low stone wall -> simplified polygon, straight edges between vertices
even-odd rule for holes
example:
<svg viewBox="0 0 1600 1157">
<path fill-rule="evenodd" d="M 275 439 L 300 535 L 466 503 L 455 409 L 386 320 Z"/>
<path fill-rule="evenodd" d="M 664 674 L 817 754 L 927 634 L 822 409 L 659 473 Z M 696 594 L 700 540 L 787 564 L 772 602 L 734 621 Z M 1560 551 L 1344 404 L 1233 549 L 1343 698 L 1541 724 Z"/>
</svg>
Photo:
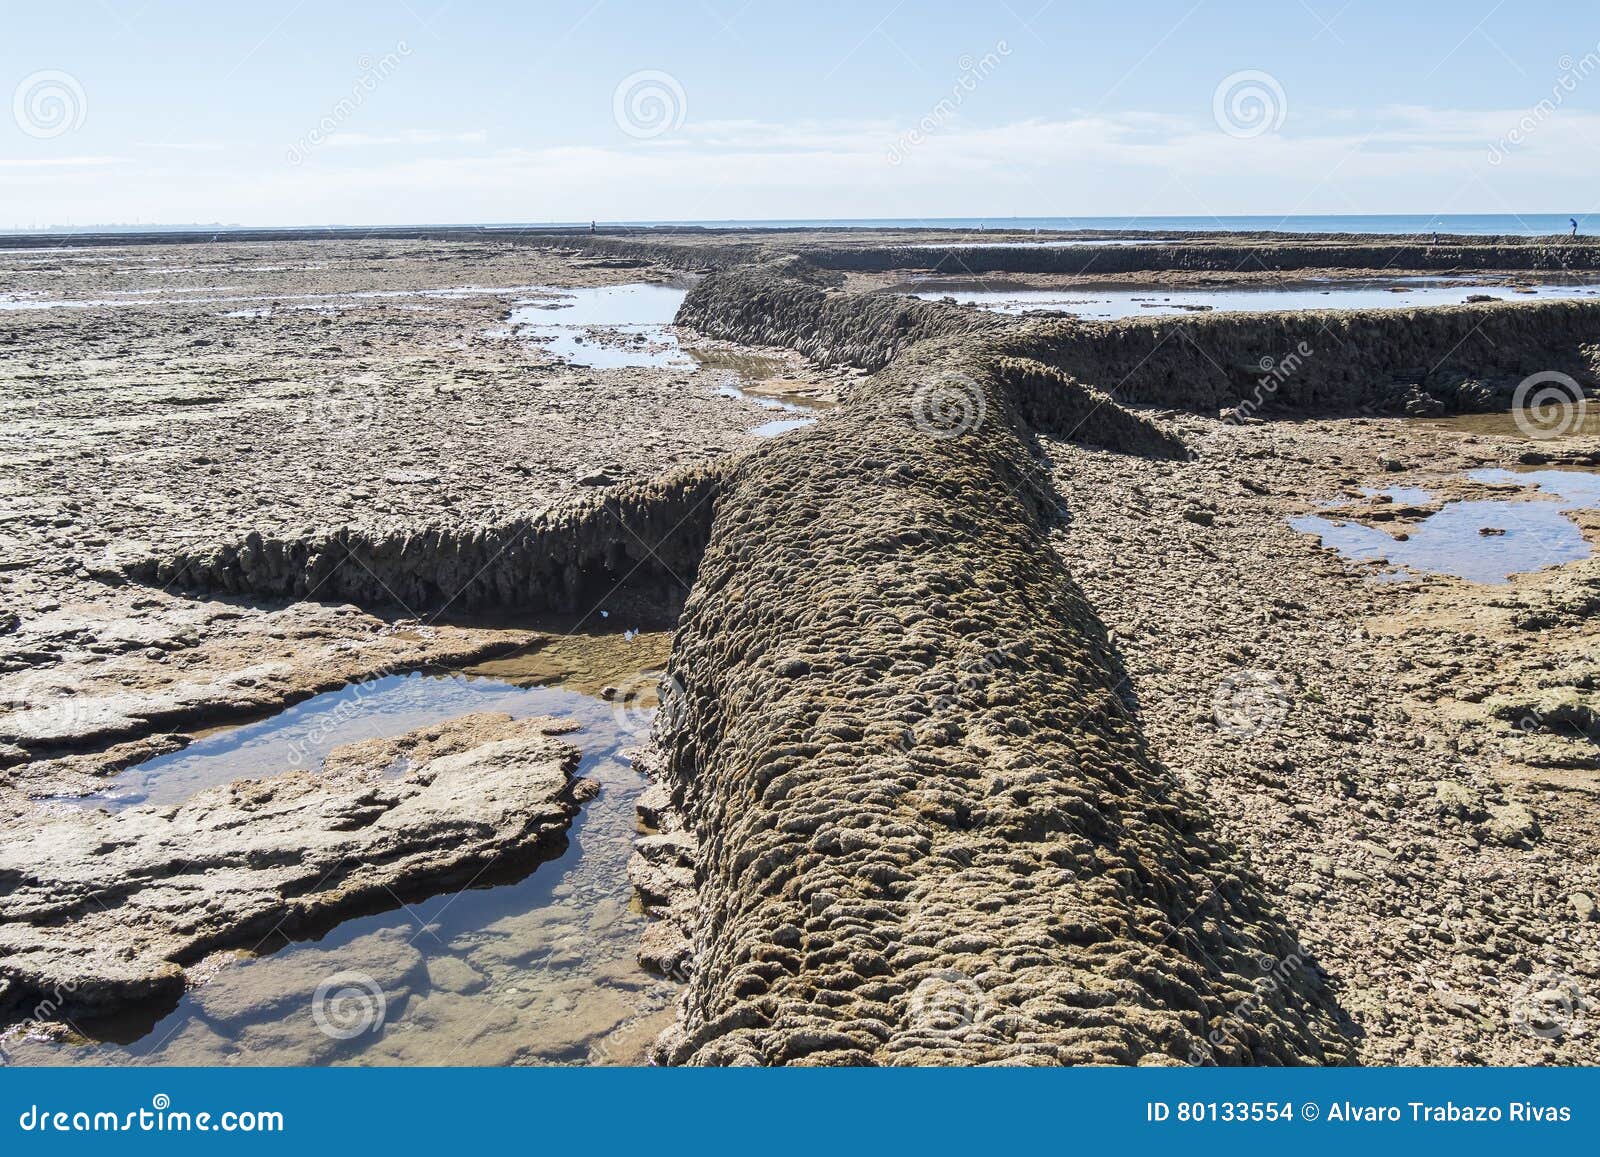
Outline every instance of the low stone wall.
<svg viewBox="0 0 1600 1157">
<path fill-rule="evenodd" d="M 659 743 L 677 824 L 676 853 L 696 866 L 692 963 L 680 1021 L 657 1046 L 661 1062 L 706 1064 L 1257 1063 L 1338 1062 L 1351 1056 L 1338 1009 L 1240 857 L 1208 832 L 1202 805 L 1148 757 L 1108 638 L 1047 536 L 1060 503 L 1028 448 L 1030 428 L 994 342 L 960 336 L 918 343 L 858 389 L 838 414 L 729 464 L 699 579 L 680 619 Z M 967 423 L 929 424 L 925 395 L 930 380 L 972 383 Z"/>
<path fill-rule="evenodd" d="M 877 369 L 916 341 L 943 335 L 1003 335 L 1007 353 L 1060 372 L 1051 381 L 1030 370 L 1016 383 L 1030 399 L 1028 420 L 1054 430 L 1079 428 L 1078 440 L 1141 453 L 1167 453 L 1148 440 L 1142 447 L 1124 437 L 1132 416 L 1105 409 L 1105 401 L 1213 412 L 1242 404 L 1250 412 L 1348 413 L 1377 412 L 1428 414 L 1506 408 L 1518 383 L 1536 372 L 1559 371 L 1586 387 L 1594 383 L 1600 346 L 1600 301 L 1501 302 L 1408 309 L 1205 314 L 1099 322 L 1018 317 L 891 294 L 853 295 L 764 267 L 714 272 L 690 291 L 675 321 L 717 338 L 794 348 L 820 361 Z M 1098 422 L 1085 427 L 1071 415 L 1096 413 Z"/>
<path fill-rule="evenodd" d="M 1007 318 L 898 295 L 852 295 L 786 273 L 772 266 L 727 269 L 707 276 L 689 291 L 674 321 L 719 339 L 793 348 L 824 365 L 842 364 L 877 370 L 908 345 L 934 336 L 987 332 L 1005 325 Z"/>
<path fill-rule="evenodd" d="M 1427 395 L 1442 411 L 1505 408 L 1517 383 L 1531 374 L 1556 370 L 1587 386 L 1593 384 L 1600 336 L 1600 302 L 1550 301 L 1534 303 L 1492 303 L 1399 310 L 1197 315 L 1180 320 L 1141 318 L 1108 323 L 1042 323 L 1017 334 L 1011 345 L 1017 353 L 1045 362 L 1128 403 L 1211 411 L 1244 403 L 1251 409 L 1322 413 L 1394 410 Z"/>
<path fill-rule="evenodd" d="M 1141 245 L 1005 246 L 954 245 L 935 249 L 907 246 L 806 246 L 799 249 L 805 261 L 820 269 L 857 272 L 924 270 L 952 276 L 1004 273 L 1069 274 L 1113 274 L 1175 270 L 1241 272 L 1334 269 L 1383 270 L 1521 270 L 1558 272 L 1600 269 L 1600 247 L 1589 238 L 1559 243 L 1428 244 L 1375 242 L 1343 244 L 1182 242 Z"/>
<path fill-rule="evenodd" d="M 1182 440 L 1147 416 L 1133 413 L 1119 405 L 1109 394 L 1081 383 L 1059 369 L 1029 358 L 1001 357 L 994 368 L 1031 429 L 1079 443 L 1147 457 L 1176 459 L 1188 456 Z"/>
<path fill-rule="evenodd" d="M 345 528 L 290 537 L 248 536 L 243 542 L 213 545 L 165 558 L 149 558 L 130 564 L 124 573 L 136 580 L 185 590 L 343 601 L 415 612 L 496 608 L 567 613 L 595 610 L 605 600 L 629 600 L 667 616 L 676 611 L 693 579 L 710 527 L 719 481 L 718 468 L 679 470 L 642 485 L 614 488 L 589 500 L 563 505 L 538 516 L 490 526 L 427 527 L 384 533 Z"/>
</svg>

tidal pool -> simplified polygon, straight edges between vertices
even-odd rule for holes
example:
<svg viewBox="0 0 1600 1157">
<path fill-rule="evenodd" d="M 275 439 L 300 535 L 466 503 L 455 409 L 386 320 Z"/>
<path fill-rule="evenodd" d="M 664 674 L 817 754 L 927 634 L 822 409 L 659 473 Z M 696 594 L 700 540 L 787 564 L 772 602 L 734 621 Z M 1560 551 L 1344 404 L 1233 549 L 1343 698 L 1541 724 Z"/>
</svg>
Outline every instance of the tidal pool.
<svg viewBox="0 0 1600 1157">
<path fill-rule="evenodd" d="M 677 984 L 640 969 L 634 957 L 646 923 L 627 880 L 639 793 L 647 786 L 623 752 L 642 741 L 653 713 L 653 671 L 664 655 L 666 635 L 629 633 L 608 644 L 638 669 L 628 674 L 606 659 L 558 686 L 529 685 L 551 677 L 552 656 L 537 650 L 455 673 L 398 676 L 308 700 L 272 719 L 202 739 L 175 758 L 149 763 L 123 788 L 154 802 L 178 799 L 206 783 L 318 763 L 329 748 L 353 739 L 394 734 L 473 711 L 504 711 L 514 716 L 557 715 L 581 724 L 565 738 L 583 751 L 578 774 L 598 781 L 601 792 L 580 809 L 563 852 L 519 879 L 492 880 L 492 869 L 475 886 L 346 921 L 316 940 L 292 941 L 276 933 L 250 952 L 221 953 L 190 971 L 200 980 L 175 1006 L 0 1038 L 4 1058 L 23 1064 L 307 1065 L 340 1064 L 468 1065 L 641 1063 L 650 1040 L 672 1020 Z M 609 702 L 588 691 L 610 677 L 626 691 Z"/>
<path fill-rule="evenodd" d="M 1469 296 L 1485 295 L 1508 301 L 1600 297 L 1600 284 L 1539 283 L 1528 292 L 1499 285 L 1438 285 L 1422 278 L 1404 278 L 1377 282 L 1349 283 L 1313 283 L 1282 287 L 1247 287 L 1220 289 L 1108 288 L 1090 286 L 1059 289 L 917 289 L 913 295 L 928 301 L 948 297 L 997 312 L 1016 314 L 1048 310 L 1068 313 L 1093 320 L 1114 320 L 1133 317 L 1204 312 L 1288 311 L 1347 309 L 1399 309 L 1464 303 Z"/>
<path fill-rule="evenodd" d="M 778 372 L 779 362 L 762 356 L 683 348 L 671 323 L 687 292 L 681 287 L 642 283 L 606 287 L 550 290 L 550 299 L 519 303 L 511 310 L 506 328 L 488 331 L 491 336 L 514 336 L 539 343 L 564 362 L 590 368 L 671 368 L 722 372 L 724 378 L 717 391 L 725 396 L 752 401 L 767 409 L 794 416 L 779 418 L 752 427 L 751 435 L 768 438 L 811 424 L 829 404 L 786 393 L 746 389 L 744 384 L 762 381 Z"/>
<path fill-rule="evenodd" d="M 549 299 L 516 303 L 507 320 L 510 334 L 545 345 L 552 354 L 572 364 L 592 368 L 647 367 L 688 367 L 694 364 L 681 347 L 670 325 L 686 293 L 684 288 L 647 283 L 637 283 L 617 286 L 548 290 Z"/>
<path fill-rule="evenodd" d="M 1506 584 L 1512 576 L 1591 557 L 1592 549 L 1577 525 L 1563 512 L 1600 505 L 1600 475 L 1558 470 L 1515 472 L 1504 470 L 1473 470 L 1467 476 L 1473 481 L 1489 484 L 1514 484 L 1535 490 L 1527 499 L 1481 499 L 1447 502 L 1438 511 L 1401 530 L 1405 537 L 1357 522 L 1321 515 L 1305 515 L 1289 519 L 1293 529 L 1314 535 L 1348 560 L 1386 562 L 1399 569 L 1376 576 L 1386 581 L 1402 580 L 1409 574 L 1445 574 L 1484 584 Z M 1417 504 L 1431 502 L 1434 496 L 1416 487 L 1392 487 L 1385 491 L 1368 490 L 1369 497 L 1385 493 L 1394 500 Z"/>
</svg>

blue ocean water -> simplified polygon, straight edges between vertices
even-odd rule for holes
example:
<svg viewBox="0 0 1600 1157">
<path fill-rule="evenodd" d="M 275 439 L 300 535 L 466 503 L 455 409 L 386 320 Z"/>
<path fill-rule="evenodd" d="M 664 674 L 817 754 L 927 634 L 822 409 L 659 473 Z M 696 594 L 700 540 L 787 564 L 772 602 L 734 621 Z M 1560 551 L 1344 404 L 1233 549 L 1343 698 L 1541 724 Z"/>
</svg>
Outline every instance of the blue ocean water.
<svg viewBox="0 0 1600 1157">
<path fill-rule="evenodd" d="M 1600 235 L 1600 214 L 1572 213 L 1404 214 L 1306 214 L 1234 216 L 1093 216 L 771 219 L 723 220 L 600 221 L 602 229 L 663 227 L 723 229 L 835 228 L 844 229 L 906 228 L 965 230 L 1131 231 L 1146 236 L 1203 231 L 1281 232 L 1291 234 L 1346 233 L 1476 236 L 1564 236 L 1571 233 L 1574 218 L 1580 235 Z M 203 230 L 221 234 L 252 228 L 239 225 L 173 225 L 157 226 L 102 225 L 4 233 L 0 236 L 69 236 L 80 233 L 113 233 L 140 234 Z M 379 228 L 568 229 L 587 232 L 590 222 L 534 222 L 420 223 Z M 288 229 L 325 228 L 331 233 L 366 231 L 372 226 L 333 225 L 292 227 Z"/>
</svg>

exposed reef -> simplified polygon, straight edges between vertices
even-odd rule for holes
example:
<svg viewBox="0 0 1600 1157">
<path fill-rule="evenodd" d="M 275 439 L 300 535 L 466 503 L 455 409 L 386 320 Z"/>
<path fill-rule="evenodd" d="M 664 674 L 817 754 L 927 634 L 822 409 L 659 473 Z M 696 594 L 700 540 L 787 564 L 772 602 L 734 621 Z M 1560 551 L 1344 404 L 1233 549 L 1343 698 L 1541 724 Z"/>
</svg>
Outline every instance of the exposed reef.
<svg viewBox="0 0 1600 1157">
<path fill-rule="evenodd" d="M 1081 405 L 1072 392 L 1090 388 L 1119 403 L 1211 412 L 1245 403 L 1249 409 L 1305 413 L 1464 412 L 1507 407 L 1516 383 L 1535 372 L 1560 371 L 1586 387 L 1593 384 L 1600 346 L 1600 303 L 1575 301 L 1493 303 L 1408 309 L 1205 314 L 1180 319 L 1138 318 L 1107 322 L 989 314 L 976 309 L 888 294 L 849 294 L 762 269 L 719 272 L 703 278 L 686 298 L 678 322 L 733 340 L 779 344 L 875 370 L 915 340 L 940 334 L 1004 334 L 1005 353 L 1054 367 L 1074 383 L 1064 395 L 1035 374 L 1024 383 L 1032 422 L 1055 425 Z M 1052 419 L 1044 409 L 1064 411 Z"/>
<path fill-rule="evenodd" d="M 709 270 L 690 290 L 676 321 L 714 338 L 797 349 L 816 361 L 871 371 L 817 424 L 699 468 L 494 526 L 369 533 L 346 529 L 250 539 L 135 563 L 133 577 L 177 587 L 424 608 L 584 610 L 618 597 L 681 616 L 647 767 L 659 781 L 641 810 L 656 830 L 641 840 L 630 874 L 656 925 L 640 958 L 687 981 L 678 1022 L 658 1040 L 655 1059 L 670 1064 L 1325 1064 L 1355 1061 L 1357 1031 L 1294 926 L 1239 850 L 1210 829 L 1207 802 L 1150 754 L 1120 652 L 1072 576 L 1060 529 L 1071 491 L 1044 459 L 1051 436 L 1154 460 L 1189 455 L 1172 426 L 1195 430 L 1199 420 L 1128 408 L 1292 414 L 1427 412 L 1503 407 L 1518 379 L 1550 370 L 1593 384 L 1600 304 L 1492 304 L 1421 310 L 1212 315 L 1103 322 L 999 315 L 948 303 L 838 289 L 849 261 L 816 244 L 780 262 L 755 241 L 675 263 L 618 239 L 561 242 L 595 257 Z M 1250 246 L 1262 262 L 1365 267 L 1401 260 L 1430 269 L 1432 247 L 1406 244 Z M 1102 254 L 1199 263 L 1127 267 L 1220 269 L 1229 245 L 984 250 L 1069 263 Z M 1450 261 L 1507 251 L 1592 263 L 1581 246 L 1450 245 Z M 945 261 L 937 252 L 890 247 L 896 265 Z M 175 969 L 196 950 L 177 940 L 157 956 Z M 17 980 L 35 992 L 54 974 L 38 964 Z M 1183 526 L 1212 526 L 1214 509 L 1183 512 Z"/>
<path fill-rule="evenodd" d="M 1395 310 L 1209 314 L 1180 320 L 1142 318 L 1111 322 L 1042 322 L 1016 337 L 1013 348 L 1131 403 L 1210 412 L 1248 402 L 1251 409 L 1324 414 L 1399 411 L 1427 396 L 1424 414 L 1508 408 L 1515 385 L 1530 374 L 1562 371 L 1584 387 L 1594 383 L 1600 328 L 1600 302 L 1550 301 L 1534 303 L 1494 303 Z"/>
</svg>

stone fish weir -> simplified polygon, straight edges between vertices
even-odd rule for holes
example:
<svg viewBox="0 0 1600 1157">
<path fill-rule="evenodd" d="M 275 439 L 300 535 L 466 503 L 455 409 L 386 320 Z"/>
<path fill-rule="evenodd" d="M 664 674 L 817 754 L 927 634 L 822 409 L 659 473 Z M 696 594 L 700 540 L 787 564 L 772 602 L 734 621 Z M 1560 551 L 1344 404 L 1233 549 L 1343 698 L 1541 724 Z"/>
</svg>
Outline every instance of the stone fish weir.
<svg viewBox="0 0 1600 1157">
<path fill-rule="evenodd" d="M 1031 430 L 997 339 L 963 336 L 912 344 L 827 420 L 742 458 L 724 476 L 710 540 L 676 637 L 659 756 L 676 815 L 678 855 L 697 866 L 697 902 L 666 905 L 688 937 L 693 962 L 679 1022 L 657 1045 L 657 1060 L 677 1064 L 933 1064 L 1338 1063 L 1353 1057 L 1342 1014 L 1239 855 L 1208 833 L 1202 805 L 1148 757 L 1106 634 L 1047 538 L 1061 505 L 1030 451 Z"/>
<path fill-rule="evenodd" d="M 1449 351 L 1486 330 L 1502 348 L 1491 366 L 1498 380 L 1536 363 L 1584 369 L 1600 306 L 1472 306 L 1417 317 L 1343 315 L 1334 344 L 1319 315 L 1206 319 L 1173 342 L 1168 318 L 1099 325 L 995 319 L 950 305 L 841 293 L 792 265 L 713 271 L 689 293 L 677 321 L 722 338 L 778 344 L 876 371 L 818 424 L 712 466 L 599 497 L 589 507 L 499 529 L 268 539 L 137 566 L 135 577 L 278 596 L 328 591 L 355 601 L 572 608 L 623 579 L 642 601 L 670 597 L 671 573 L 689 581 L 649 766 L 663 789 L 646 809 L 660 831 L 641 840 L 632 875 L 657 923 L 641 949 L 645 960 L 687 978 L 679 1020 L 656 1045 L 657 1060 L 677 1064 L 1346 1063 L 1356 1058 L 1352 1026 L 1241 855 L 1209 832 L 1203 805 L 1147 754 L 1117 655 L 1049 536 L 1064 507 L 1036 453 L 1035 436 L 1048 433 L 1128 453 L 1174 458 L 1188 452 L 1166 429 L 1111 396 L 1203 410 L 1250 397 L 1250 366 L 1305 328 L 1332 347 L 1274 400 L 1300 412 L 1384 405 L 1397 379 L 1460 402 L 1491 402 L 1504 383 L 1471 383 Z M 1238 372 L 1196 372 L 1197 348 Z M 1408 367 L 1442 366 L 1436 381 Z"/>
</svg>

